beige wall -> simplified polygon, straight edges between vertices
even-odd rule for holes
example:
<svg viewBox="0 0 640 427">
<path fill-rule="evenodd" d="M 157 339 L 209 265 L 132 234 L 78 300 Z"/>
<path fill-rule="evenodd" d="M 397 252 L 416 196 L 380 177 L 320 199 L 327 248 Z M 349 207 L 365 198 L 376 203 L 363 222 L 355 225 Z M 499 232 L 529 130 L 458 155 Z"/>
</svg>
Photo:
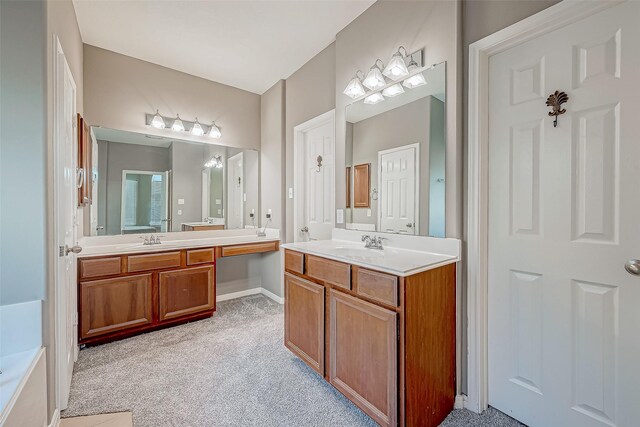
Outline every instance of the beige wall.
<svg viewBox="0 0 640 427">
<path fill-rule="evenodd" d="M 165 117 L 180 114 L 181 118 L 192 121 L 197 117 L 202 124 L 210 124 L 214 119 L 222 131 L 223 137 L 214 143 L 233 147 L 259 149 L 260 145 L 260 96 L 256 94 L 204 79 L 92 46 L 84 44 L 84 71 L 85 117 L 89 124 L 134 132 L 167 136 L 167 130 L 158 130 L 145 125 L 145 113 L 154 113 L 158 108 Z M 204 142 L 211 142 L 210 137 L 187 137 L 181 138 Z"/>
<path fill-rule="evenodd" d="M 335 42 L 322 51 L 289 77 L 286 81 L 286 121 L 286 191 L 293 186 L 293 151 L 294 127 L 317 116 L 335 108 L 336 102 L 335 90 L 336 84 L 336 65 L 335 58 L 336 47 Z M 292 241 L 294 236 L 293 229 L 293 199 L 286 198 L 286 241 Z M 336 155 L 344 156 L 344 145 L 336 144 Z M 343 182 L 344 175 L 340 175 L 338 183 Z M 343 189 L 343 206 L 344 204 L 344 187 Z"/>
</svg>

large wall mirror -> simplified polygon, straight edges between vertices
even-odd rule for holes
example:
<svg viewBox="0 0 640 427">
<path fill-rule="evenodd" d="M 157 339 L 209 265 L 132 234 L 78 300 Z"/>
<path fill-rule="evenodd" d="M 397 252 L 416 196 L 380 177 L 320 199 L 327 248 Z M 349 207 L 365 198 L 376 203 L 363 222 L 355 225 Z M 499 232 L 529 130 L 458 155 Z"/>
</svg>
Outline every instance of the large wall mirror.
<svg viewBox="0 0 640 427">
<path fill-rule="evenodd" d="M 259 156 L 257 151 L 200 143 L 165 137 L 160 137 L 97 127 L 92 129 L 93 159 L 93 202 L 91 206 L 91 235 L 105 235 L 234 229 L 246 228 L 258 225 L 259 182 L 258 171 Z"/>
<path fill-rule="evenodd" d="M 411 88 L 403 87 L 403 92 L 374 104 L 368 104 L 362 101 L 348 105 L 346 109 L 346 166 L 347 199 L 346 228 L 357 230 L 445 237 L 445 169 L 446 131 L 445 62 L 422 70 L 427 84 Z"/>
</svg>

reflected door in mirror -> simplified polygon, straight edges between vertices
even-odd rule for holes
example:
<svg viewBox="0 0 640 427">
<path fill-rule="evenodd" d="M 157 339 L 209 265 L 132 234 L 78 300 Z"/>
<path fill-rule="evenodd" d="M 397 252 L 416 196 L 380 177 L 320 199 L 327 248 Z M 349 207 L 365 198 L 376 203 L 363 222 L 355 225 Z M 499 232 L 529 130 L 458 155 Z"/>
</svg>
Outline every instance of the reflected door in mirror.
<svg viewBox="0 0 640 427">
<path fill-rule="evenodd" d="M 419 144 L 415 144 L 378 152 L 380 168 L 379 182 L 380 194 L 379 198 L 380 202 L 380 231 L 399 233 L 417 234 L 416 217 L 416 205 L 418 197 L 419 171 L 416 165 L 419 154 Z"/>
</svg>

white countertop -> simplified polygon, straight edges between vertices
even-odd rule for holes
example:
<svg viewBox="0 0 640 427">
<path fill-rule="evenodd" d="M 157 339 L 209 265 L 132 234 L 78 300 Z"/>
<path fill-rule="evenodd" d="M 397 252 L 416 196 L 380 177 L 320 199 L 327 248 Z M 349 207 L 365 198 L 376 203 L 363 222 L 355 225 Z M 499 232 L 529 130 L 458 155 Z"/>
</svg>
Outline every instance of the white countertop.
<svg viewBox="0 0 640 427">
<path fill-rule="evenodd" d="M 143 239 L 151 234 L 84 237 L 78 243 L 84 249 L 78 254 L 78 258 L 108 255 L 118 255 L 127 253 L 150 252 L 160 252 L 170 250 L 190 248 L 231 245 L 249 243 L 280 241 L 279 230 L 275 229 L 266 229 L 266 237 L 258 237 L 255 229 L 241 229 L 237 230 L 224 230 L 177 232 L 161 234 L 161 244 L 153 245 L 143 245 Z"/>
<path fill-rule="evenodd" d="M 411 275 L 459 261 L 459 254 L 430 252 L 427 244 L 424 250 L 407 249 L 395 247 L 386 247 L 382 250 L 374 249 L 365 249 L 364 244 L 349 240 L 340 240 L 335 238 L 331 240 L 323 240 L 282 244 L 283 248 L 301 252 L 355 265 L 403 277 Z M 364 234 L 359 231 L 359 235 Z"/>
</svg>

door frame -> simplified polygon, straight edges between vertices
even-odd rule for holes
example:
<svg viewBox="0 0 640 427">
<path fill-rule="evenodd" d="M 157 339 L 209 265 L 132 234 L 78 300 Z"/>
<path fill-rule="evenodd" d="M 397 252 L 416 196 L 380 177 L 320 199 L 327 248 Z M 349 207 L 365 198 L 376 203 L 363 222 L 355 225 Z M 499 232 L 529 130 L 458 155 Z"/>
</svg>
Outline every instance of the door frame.
<svg viewBox="0 0 640 427">
<path fill-rule="evenodd" d="M 305 161 L 304 138 L 305 132 L 326 124 L 331 124 L 333 131 L 333 160 L 334 173 L 331 179 L 331 185 L 335 190 L 336 174 L 336 156 L 335 149 L 336 145 L 335 124 L 335 108 L 298 125 L 294 127 L 294 134 L 293 157 L 294 161 L 293 168 L 293 194 L 294 198 L 293 221 L 293 235 L 291 241 L 299 241 L 299 237 L 300 223 L 304 215 L 301 215 L 300 208 L 304 209 L 303 201 L 298 198 L 298 194 L 303 194 L 301 190 L 304 188 L 304 174 L 305 170 L 302 166 Z M 335 227 L 335 197 L 330 197 L 332 227 Z"/>
<path fill-rule="evenodd" d="M 389 154 L 398 151 L 414 148 L 414 163 L 415 167 L 414 180 L 414 225 L 413 229 L 414 231 L 413 235 L 419 235 L 419 214 L 420 180 L 420 142 L 406 145 L 389 149 L 378 151 L 378 194 L 380 194 L 382 183 L 382 165 L 381 160 L 383 155 Z M 381 227 L 382 215 L 381 202 L 378 206 L 377 224 L 379 229 L 378 232 L 382 232 Z"/>
<path fill-rule="evenodd" d="M 468 164 L 467 187 L 468 204 L 467 213 L 467 256 L 466 260 L 467 294 L 467 335 L 468 349 L 467 372 L 467 395 L 465 407 L 474 412 L 480 413 L 487 409 L 489 399 L 488 378 L 488 178 L 489 114 L 491 110 L 489 104 L 489 61 L 490 57 L 531 40 L 541 35 L 582 20 L 589 16 L 622 3 L 622 0 L 614 0 L 605 2 L 563 1 L 474 43 L 469 46 L 468 139 Z"/>
<path fill-rule="evenodd" d="M 68 73 L 77 95 L 77 87 L 58 37 L 54 33 L 52 50 L 53 54 L 52 63 L 53 98 L 52 107 L 52 166 L 51 171 L 52 187 L 52 240 L 50 248 L 53 256 L 52 266 L 54 287 L 53 300 L 54 317 L 55 369 L 54 375 L 55 381 L 55 398 L 56 410 L 61 411 L 67 407 L 70 385 L 61 379 L 68 375 L 67 370 L 66 326 L 67 313 L 62 309 L 73 310 L 74 324 L 77 319 L 77 305 L 69 308 L 66 304 L 68 297 L 65 292 L 66 287 L 59 283 L 59 250 L 58 246 L 59 220 L 61 213 L 58 194 L 61 192 L 58 177 L 62 172 L 59 148 L 61 143 L 60 137 L 64 124 L 64 86 L 63 81 L 64 73 Z M 73 170 L 77 172 L 77 163 L 78 129 L 77 112 L 72 117 L 67 119 L 73 120 L 74 136 L 74 141 L 73 145 L 76 149 L 76 153 L 72 154 L 73 160 Z M 78 233 L 78 226 L 76 218 L 78 214 L 77 206 L 78 191 L 73 191 L 71 213 L 74 218 L 74 241 L 77 241 Z M 74 360 L 77 360 L 78 353 L 77 338 L 77 333 L 74 338 Z M 77 109 L 77 100 L 73 99 L 74 110 Z M 63 75 L 59 74 L 64 68 Z M 66 395 L 66 399 L 62 398 Z"/>
</svg>

